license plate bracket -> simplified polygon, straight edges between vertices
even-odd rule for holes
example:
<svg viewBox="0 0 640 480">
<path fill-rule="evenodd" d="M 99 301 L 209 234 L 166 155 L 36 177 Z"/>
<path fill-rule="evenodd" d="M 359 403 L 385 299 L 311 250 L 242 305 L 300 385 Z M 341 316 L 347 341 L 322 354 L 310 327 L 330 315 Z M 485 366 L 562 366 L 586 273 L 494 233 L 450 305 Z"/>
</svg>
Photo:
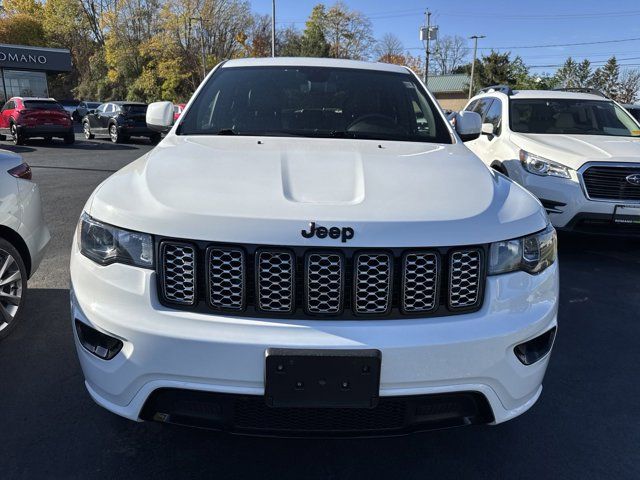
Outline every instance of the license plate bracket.
<svg viewBox="0 0 640 480">
<path fill-rule="evenodd" d="M 640 225 L 640 205 L 616 205 L 614 212 L 613 219 L 614 224 L 628 225 Z"/>
<path fill-rule="evenodd" d="M 373 349 L 347 350 L 268 348 L 266 352 L 265 371 L 265 402 L 272 407 L 341 408 L 374 408 L 377 404 L 379 395 L 381 351 Z"/>
</svg>

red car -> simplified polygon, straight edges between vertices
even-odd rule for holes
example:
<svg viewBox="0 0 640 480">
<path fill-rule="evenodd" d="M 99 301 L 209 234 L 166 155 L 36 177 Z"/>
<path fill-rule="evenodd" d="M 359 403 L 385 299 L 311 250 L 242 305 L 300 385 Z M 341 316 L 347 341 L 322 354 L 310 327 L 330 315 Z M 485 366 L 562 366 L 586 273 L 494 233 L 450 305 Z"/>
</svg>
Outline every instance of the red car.
<svg viewBox="0 0 640 480">
<path fill-rule="evenodd" d="M 72 144 L 75 140 L 72 118 L 60 103 L 50 98 L 20 97 L 14 97 L 5 103 L 0 112 L 0 133 L 10 136 L 14 144 L 19 145 L 24 144 L 28 138 L 39 137 L 49 140 L 53 137 L 63 138 L 65 144 Z"/>
<path fill-rule="evenodd" d="M 174 122 L 178 120 L 182 113 L 186 105 L 187 104 L 181 103 L 179 104 L 174 104 Z"/>
</svg>

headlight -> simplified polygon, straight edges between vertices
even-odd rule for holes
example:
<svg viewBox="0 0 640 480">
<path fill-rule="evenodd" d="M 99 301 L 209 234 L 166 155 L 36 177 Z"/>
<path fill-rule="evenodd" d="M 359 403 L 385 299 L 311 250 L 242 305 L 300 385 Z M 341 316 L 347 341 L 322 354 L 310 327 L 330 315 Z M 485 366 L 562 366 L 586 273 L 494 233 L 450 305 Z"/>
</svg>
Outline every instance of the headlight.
<svg viewBox="0 0 640 480">
<path fill-rule="evenodd" d="M 557 239 L 555 229 L 549 224 L 544 230 L 535 234 L 521 238 L 493 243 L 490 247 L 489 270 L 490 275 L 500 274 L 520 270 L 533 274 L 540 273 L 552 264 L 557 259 Z"/>
<path fill-rule="evenodd" d="M 519 153 L 520 160 L 524 169 L 533 174 L 543 176 L 555 176 L 563 178 L 571 178 L 570 169 L 545 158 L 532 154 L 521 149 Z"/>
<path fill-rule="evenodd" d="M 80 218 L 77 235 L 80 250 L 82 254 L 99 264 L 104 265 L 115 263 L 122 263 L 147 268 L 153 268 L 153 241 L 151 235 L 122 229 L 95 220 L 83 212 Z"/>
</svg>

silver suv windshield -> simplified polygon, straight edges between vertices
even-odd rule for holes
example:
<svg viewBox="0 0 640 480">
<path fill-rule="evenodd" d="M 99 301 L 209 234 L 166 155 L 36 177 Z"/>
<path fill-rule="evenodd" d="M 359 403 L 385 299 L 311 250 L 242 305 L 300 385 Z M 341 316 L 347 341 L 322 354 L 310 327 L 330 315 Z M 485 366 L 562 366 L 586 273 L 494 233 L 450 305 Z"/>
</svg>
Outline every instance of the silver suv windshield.
<svg viewBox="0 0 640 480">
<path fill-rule="evenodd" d="M 353 138 L 425 142 L 452 143 L 452 138 L 441 116 L 421 86 L 412 74 L 370 70 L 322 67 L 300 67 L 267 66 L 263 67 L 233 67 L 221 68 L 211 77 L 181 121 L 177 133 L 181 135 L 217 135 L 295 136 L 336 138 Z"/>
<path fill-rule="evenodd" d="M 601 135 L 635 137 L 640 137 L 640 127 L 625 110 L 611 101 L 603 100 L 559 99 L 511 99 L 510 104 L 510 127 L 512 131 L 522 133 L 584 135 Z"/>
</svg>

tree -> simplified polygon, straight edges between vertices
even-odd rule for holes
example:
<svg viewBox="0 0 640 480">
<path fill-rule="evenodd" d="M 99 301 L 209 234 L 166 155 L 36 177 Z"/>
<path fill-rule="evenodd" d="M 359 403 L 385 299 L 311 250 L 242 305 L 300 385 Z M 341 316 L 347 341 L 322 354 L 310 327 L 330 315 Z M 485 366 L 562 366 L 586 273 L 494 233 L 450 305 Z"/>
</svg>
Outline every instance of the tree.
<svg viewBox="0 0 640 480">
<path fill-rule="evenodd" d="M 592 71 L 591 64 L 588 59 L 584 59 L 581 63 L 578 64 L 575 73 L 575 78 L 577 87 L 583 88 L 587 88 L 591 86 L 593 72 Z"/>
<path fill-rule="evenodd" d="M 288 28 L 278 30 L 276 40 L 277 52 L 279 56 L 292 57 L 301 56 L 302 42 L 302 35 L 292 26 L 286 27 Z"/>
<path fill-rule="evenodd" d="M 620 78 L 617 101 L 624 103 L 635 103 L 638 99 L 638 93 L 640 89 L 640 71 L 635 69 L 633 70 L 627 70 L 623 72 Z"/>
<path fill-rule="evenodd" d="M 313 9 L 311 14 L 306 22 L 306 26 L 301 38 L 300 47 L 300 55 L 312 57 L 328 57 L 330 53 L 330 46 L 326 39 L 325 32 L 326 10 L 324 5 L 318 4 Z"/>
<path fill-rule="evenodd" d="M 397 63 L 389 60 L 402 56 L 404 49 L 402 42 L 397 36 L 391 33 L 386 33 L 376 44 L 374 48 L 374 53 L 377 60 L 382 62 L 391 63 Z"/>
<path fill-rule="evenodd" d="M 574 61 L 572 57 L 569 57 L 561 68 L 557 70 L 555 77 L 559 87 L 564 88 L 573 88 L 578 86 L 578 64 Z"/>
<path fill-rule="evenodd" d="M 20 13 L 0 18 L 0 43 L 21 44 L 39 46 L 44 46 L 46 42 L 43 26 L 40 19 L 24 13 Z"/>
<path fill-rule="evenodd" d="M 610 98 L 615 99 L 618 97 L 619 93 L 620 68 L 618 64 L 615 56 L 612 56 L 603 67 L 597 68 L 592 77 L 592 83 L 594 87 L 598 89 Z"/>
<path fill-rule="evenodd" d="M 330 53 L 332 57 L 354 59 L 359 60 L 366 59 L 375 41 L 371 33 L 372 27 L 370 20 L 361 13 L 356 11 L 352 11 L 341 1 L 339 1 L 326 12 L 323 23 L 325 35 L 331 45 L 331 49 Z"/>
<path fill-rule="evenodd" d="M 440 74 L 449 74 L 463 63 L 469 52 L 466 41 L 462 36 L 444 36 L 436 40 L 430 62 L 434 71 Z"/>
</svg>

